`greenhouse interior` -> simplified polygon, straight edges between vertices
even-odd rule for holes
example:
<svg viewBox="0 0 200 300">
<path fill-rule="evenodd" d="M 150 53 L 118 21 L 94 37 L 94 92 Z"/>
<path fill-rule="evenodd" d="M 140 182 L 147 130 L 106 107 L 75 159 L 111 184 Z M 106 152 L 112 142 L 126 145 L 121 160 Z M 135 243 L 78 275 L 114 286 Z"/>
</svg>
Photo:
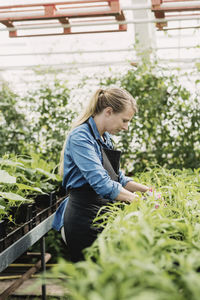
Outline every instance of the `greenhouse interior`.
<svg viewBox="0 0 200 300">
<path fill-rule="evenodd" d="M 112 300 L 199 300 L 200 296 L 200 94 L 200 1 L 190 0 L 27 0 L 0 0 L 0 142 L 0 300 L 10 299 Z"/>
</svg>

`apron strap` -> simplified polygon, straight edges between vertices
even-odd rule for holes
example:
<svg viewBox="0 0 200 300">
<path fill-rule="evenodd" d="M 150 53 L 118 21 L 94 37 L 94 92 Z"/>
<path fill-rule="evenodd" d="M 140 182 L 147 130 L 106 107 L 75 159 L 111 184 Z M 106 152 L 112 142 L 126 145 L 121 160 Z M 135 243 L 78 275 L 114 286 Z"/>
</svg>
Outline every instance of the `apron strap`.
<svg viewBox="0 0 200 300">
<path fill-rule="evenodd" d="M 97 139 L 89 122 L 87 120 L 86 124 L 87 123 L 92 134 L 95 140 L 96 140 L 100 147 L 102 155 L 103 165 L 104 169 L 106 170 L 113 181 L 119 181 L 119 166 L 121 151 L 117 150 L 109 149 L 104 147 L 99 139 Z"/>
</svg>

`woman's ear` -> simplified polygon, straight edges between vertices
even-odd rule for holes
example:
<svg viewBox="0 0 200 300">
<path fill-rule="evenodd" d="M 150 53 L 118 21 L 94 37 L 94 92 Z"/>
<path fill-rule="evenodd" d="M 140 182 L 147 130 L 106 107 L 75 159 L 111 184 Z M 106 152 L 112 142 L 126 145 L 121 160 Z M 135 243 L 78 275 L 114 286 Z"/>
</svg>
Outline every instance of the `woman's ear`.
<svg viewBox="0 0 200 300">
<path fill-rule="evenodd" d="M 104 113 L 106 117 L 108 117 L 112 115 L 113 111 L 112 107 L 107 107 L 104 109 Z"/>
</svg>

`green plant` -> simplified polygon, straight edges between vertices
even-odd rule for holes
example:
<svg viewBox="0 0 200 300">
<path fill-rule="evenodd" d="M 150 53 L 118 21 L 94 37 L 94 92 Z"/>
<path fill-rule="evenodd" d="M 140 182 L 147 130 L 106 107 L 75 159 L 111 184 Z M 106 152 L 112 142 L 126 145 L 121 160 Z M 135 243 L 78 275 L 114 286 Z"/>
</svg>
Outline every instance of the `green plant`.
<svg viewBox="0 0 200 300">
<path fill-rule="evenodd" d="M 0 211 L 0 215 L 5 215 L 9 210 L 11 206 L 16 205 L 20 205 L 25 202 L 29 202 L 33 201 L 34 197 L 38 195 L 44 194 L 48 194 L 51 192 L 59 189 L 61 180 L 59 176 L 55 172 L 56 166 L 53 162 L 49 163 L 43 160 L 42 160 L 40 156 L 36 154 L 31 154 L 33 155 L 25 158 L 21 157 L 17 157 L 13 155 L 7 155 L 0 159 L 0 194 L 1 200 L 0 204 L 6 209 Z"/>
<path fill-rule="evenodd" d="M 161 165 L 170 168 L 198 168 L 200 165 L 199 129 L 200 125 L 200 99 L 198 89 L 190 91 L 183 86 L 175 75 L 166 73 L 166 70 L 162 69 L 155 63 L 146 62 L 138 65 L 137 69 L 130 70 L 123 76 L 105 78 L 101 83 L 104 87 L 116 84 L 121 86 L 130 92 L 137 101 L 139 109 L 137 114 L 130 123 L 128 131 L 120 133 L 117 142 L 117 147 L 122 150 L 122 167 L 131 174 L 143 170 L 149 166 Z"/>
<path fill-rule="evenodd" d="M 199 256 L 200 242 L 199 238 L 200 216 L 200 196 L 199 192 L 200 182 L 200 169 L 194 170 L 168 170 L 164 168 L 155 168 L 141 174 L 133 179 L 155 186 L 162 194 L 163 198 L 158 200 L 159 208 L 155 209 L 155 197 L 148 197 L 144 200 L 141 194 L 141 199 L 138 203 L 114 205 L 107 206 L 107 212 L 102 216 L 104 229 L 92 246 L 85 250 L 85 261 L 73 264 L 61 259 L 59 263 L 53 270 L 52 277 L 57 278 L 62 275 L 62 284 L 68 287 L 69 291 L 64 299 L 81 300 L 91 300 L 95 299 L 102 300 L 139 300 L 144 299 L 173 300 L 198 300 L 200 289 L 198 283 L 200 276 L 200 263 Z"/>
<path fill-rule="evenodd" d="M 40 154 L 42 158 L 49 162 L 54 161 L 57 165 L 59 162 L 60 153 L 64 143 L 65 138 L 75 114 L 75 113 L 70 106 L 69 100 L 70 92 L 65 83 L 61 83 L 57 80 L 55 80 L 52 85 L 44 84 L 37 90 L 30 91 L 22 100 L 30 106 L 32 112 L 30 115 L 30 119 L 29 119 L 31 130 L 32 140 L 29 145 L 26 145 L 27 149 L 31 149 L 31 152 L 41 153 Z"/>
<path fill-rule="evenodd" d="M 171 168 L 198 168 L 200 165 L 200 146 L 199 142 L 200 110 L 199 108 L 200 100 L 198 89 L 199 80 L 196 80 L 193 90 L 186 89 L 175 75 L 168 73 L 164 68 L 160 68 L 155 62 L 154 63 L 143 61 L 137 67 L 137 69 L 131 70 L 117 76 L 112 74 L 108 77 L 100 78 L 94 78 L 96 82 L 105 87 L 115 85 L 121 86 L 129 91 L 137 101 L 139 109 L 138 113 L 130 123 L 128 132 L 120 133 L 115 140 L 119 149 L 123 151 L 122 158 L 122 168 L 131 175 L 136 172 L 144 170 L 147 166 L 154 166 L 157 164 Z M 18 154 L 28 154 L 31 152 L 40 153 L 43 159 L 49 162 L 53 161 L 58 164 L 61 150 L 67 133 L 78 109 L 71 102 L 71 97 L 74 87 L 70 90 L 65 82 L 60 82 L 56 80 L 51 84 L 43 84 L 36 90 L 30 91 L 22 98 L 12 92 L 4 87 L 0 95 L 2 111 L 2 131 L 1 140 L 3 147 L 1 148 L 2 154 L 6 152 L 14 152 Z M 89 78 L 83 78 L 82 84 L 76 87 L 81 88 L 88 83 Z M 24 111 L 28 114 L 19 113 L 20 103 L 24 105 Z M 81 106 L 82 99 L 77 100 Z M 6 128 L 4 125 L 6 119 Z"/>
<path fill-rule="evenodd" d="M 42 83 L 39 89 L 30 91 L 23 97 L 21 97 L 15 93 L 4 83 L 0 92 L 0 137 L 1 147 L 0 154 L 3 155 L 6 153 L 13 153 L 19 155 L 28 155 L 34 152 L 40 154 L 46 161 L 50 162 L 52 161 L 58 164 L 61 150 L 68 130 L 73 119 L 76 114 L 70 106 L 69 100 L 70 92 L 65 83 L 60 83 L 59 81 L 55 80 L 52 85 Z"/>
<path fill-rule="evenodd" d="M 24 114 L 20 112 L 20 97 L 16 93 L 12 92 L 10 88 L 6 84 L 2 84 L 2 88 L 0 91 L 0 145 L 1 143 L 0 152 L 1 156 L 7 153 L 13 152 L 17 153 L 21 152 L 22 148 L 24 148 L 24 144 L 30 142 L 29 132 L 30 128 L 27 120 L 26 119 Z"/>
</svg>

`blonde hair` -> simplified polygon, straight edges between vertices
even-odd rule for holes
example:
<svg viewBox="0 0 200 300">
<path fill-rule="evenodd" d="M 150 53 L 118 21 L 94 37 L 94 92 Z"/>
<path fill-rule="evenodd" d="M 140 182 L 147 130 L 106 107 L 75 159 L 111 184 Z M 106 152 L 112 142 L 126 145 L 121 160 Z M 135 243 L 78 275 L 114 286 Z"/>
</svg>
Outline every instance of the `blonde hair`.
<svg viewBox="0 0 200 300">
<path fill-rule="evenodd" d="M 89 102 L 87 106 L 80 116 L 73 122 L 71 128 L 70 132 L 75 128 L 87 121 L 91 116 L 95 117 L 94 116 L 99 114 L 107 107 L 112 107 L 114 113 L 119 113 L 123 111 L 129 105 L 131 105 L 131 109 L 132 107 L 134 113 L 136 113 L 138 109 L 137 110 L 137 105 L 135 100 L 130 93 L 125 90 L 121 88 L 108 88 L 104 90 L 102 89 L 98 89 L 92 97 Z M 63 148 L 61 152 L 60 160 L 59 173 L 62 177 L 63 176 L 64 154 L 67 138 L 66 139 Z"/>
</svg>

